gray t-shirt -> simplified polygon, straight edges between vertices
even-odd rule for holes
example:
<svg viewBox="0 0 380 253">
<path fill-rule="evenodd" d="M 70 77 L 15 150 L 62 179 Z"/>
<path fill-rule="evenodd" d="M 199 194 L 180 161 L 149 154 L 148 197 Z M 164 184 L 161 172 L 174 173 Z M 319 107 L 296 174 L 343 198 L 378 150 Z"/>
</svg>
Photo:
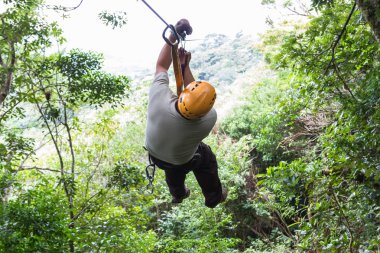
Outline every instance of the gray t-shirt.
<svg viewBox="0 0 380 253">
<path fill-rule="evenodd" d="M 169 87 L 169 80 L 167 72 L 161 72 L 156 75 L 149 92 L 149 96 L 147 122 L 145 145 L 151 155 L 163 161 L 176 165 L 184 164 L 190 160 L 196 152 L 198 145 L 211 131 L 217 119 L 217 112 L 212 108 L 209 113 L 199 119 L 193 120 L 188 120 L 182 117 L 177 111 L 175 107 L 178 98 Z"/>
</svg>

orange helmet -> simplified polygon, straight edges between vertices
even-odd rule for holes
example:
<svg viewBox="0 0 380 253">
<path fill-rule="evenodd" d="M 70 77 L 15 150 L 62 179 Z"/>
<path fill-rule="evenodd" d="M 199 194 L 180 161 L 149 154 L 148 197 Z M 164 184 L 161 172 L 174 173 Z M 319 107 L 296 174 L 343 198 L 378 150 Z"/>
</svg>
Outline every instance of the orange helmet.
<svg viewBox="0 0 380 253">
<path fill-rule="evenodd" d="M 178 102 L 178 107 L 181 115 L 188 119 L 194 119 L 199 118 L 205 115 L 210 111 L 214 104 L 216 98 L 216 94 L 215 89 L 211 84 L 205 81 L 194 81 L 187 86 L 182 92 L 179 97 Z"/>
</svg>

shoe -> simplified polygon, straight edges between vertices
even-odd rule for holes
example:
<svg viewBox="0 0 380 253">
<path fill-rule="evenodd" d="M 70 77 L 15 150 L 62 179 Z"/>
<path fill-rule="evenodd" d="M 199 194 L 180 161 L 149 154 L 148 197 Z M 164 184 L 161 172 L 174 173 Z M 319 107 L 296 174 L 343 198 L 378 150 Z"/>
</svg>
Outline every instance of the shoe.
<svg viewBox="0 0 380 253">
<path fill-rule="evenodd" d="M 225 201 L 228 195 L 228 189 L 226 188 L 222 188 L 222 194 L 221 199 L 219 203 L 221 203 Z"/>
<path fill-rule="evenodd" d="M 185 189 L 186 192 L 185 195 L 179 198 L 175 197 L 172 198 L 172 202 L 173 204 L 177 204 L 182 203 L 182 201 L 190 196 L 190 190 L 186 188 Z"/>
</svg>

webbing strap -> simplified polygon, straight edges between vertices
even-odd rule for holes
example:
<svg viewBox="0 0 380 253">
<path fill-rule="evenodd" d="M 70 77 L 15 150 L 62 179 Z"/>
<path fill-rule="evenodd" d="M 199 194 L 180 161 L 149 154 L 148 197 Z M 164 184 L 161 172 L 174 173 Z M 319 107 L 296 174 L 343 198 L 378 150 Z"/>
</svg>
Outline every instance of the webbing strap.
<svg viewBox="0 0 380 253">
<path fill-rule="evenodd" d="M 184 85 L 184 81 L 182 71 L 181 64 L 179 59 L 178 50 L 178 44 L 174 45 L 172 45 L 171 48 L 173 64 L 174 71 L 176 82 L 177 92 L 177 96 L 181 96 L 180 95 L 183 90 Z"/>
</svg>

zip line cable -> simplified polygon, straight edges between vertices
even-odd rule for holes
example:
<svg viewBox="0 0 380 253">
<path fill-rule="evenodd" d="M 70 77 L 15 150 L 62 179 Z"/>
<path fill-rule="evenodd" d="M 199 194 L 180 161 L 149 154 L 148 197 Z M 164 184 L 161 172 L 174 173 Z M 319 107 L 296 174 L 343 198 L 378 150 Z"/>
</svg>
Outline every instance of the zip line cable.
<svg viewBox="0 0 380 253">
<path fill-rule="evenodd" d="M 160 19 L 166 26 L 165 30 L 164 28 L 163 36 L 164 40 L 169 44 L 173 46 L 174 44 L 169 41 L 165 36 L 165 34 L 167 30 L 168 29 L 172 30 L 173 33 L 178 41 L 179 42 L 184 40 L 184 36 L 183 35 L 179 35 L 176 30 L 174 26 L 170 24 L 168 24 L 153 8 L 144 0 L 140 0 Z"/>
<path fill-rule="evenodd" d="M 178 35 L 181 41 L 183 49 L 184 47 L 185 49 L 185 42 L 190 41 L 194 41 L 205 40 L 203 39 L 193 39 L 189 40 L 185 39 L 185 34 L 178 34 L 175 30 L 174 26 L 169 24 L 153 9 L 145 0 L 141 0 L 160 20 L 168 27 L 164 30 L 164 34 L 168 28 L 172 30 L 174 33 Z"/>
<path fill-rule="evenodd" d="M 180 35 L 178 34 L 174 26 L 169 24 L 153 9 L 145 0 L 140 0 L 161 20 L 166 26 L 166 27 L 163 32 L 163 38 L 167 43 L 173 47 L 176 43 L 173 43 L 165 36 L 166 32 L 168 29 L 172 30 L 172 31 L 175 36 L 177 41 L 177 44 L 181 42 L 183 46 L 184 44 L 184 37 L 186 36 Z"/>
<path fill-rule="evenodd" d="M 140 0 L 157 16 L 161 21 L 163 21 L 168 28 L 170 26 L 156 11 L 144 0 Z"/>
</svg>

